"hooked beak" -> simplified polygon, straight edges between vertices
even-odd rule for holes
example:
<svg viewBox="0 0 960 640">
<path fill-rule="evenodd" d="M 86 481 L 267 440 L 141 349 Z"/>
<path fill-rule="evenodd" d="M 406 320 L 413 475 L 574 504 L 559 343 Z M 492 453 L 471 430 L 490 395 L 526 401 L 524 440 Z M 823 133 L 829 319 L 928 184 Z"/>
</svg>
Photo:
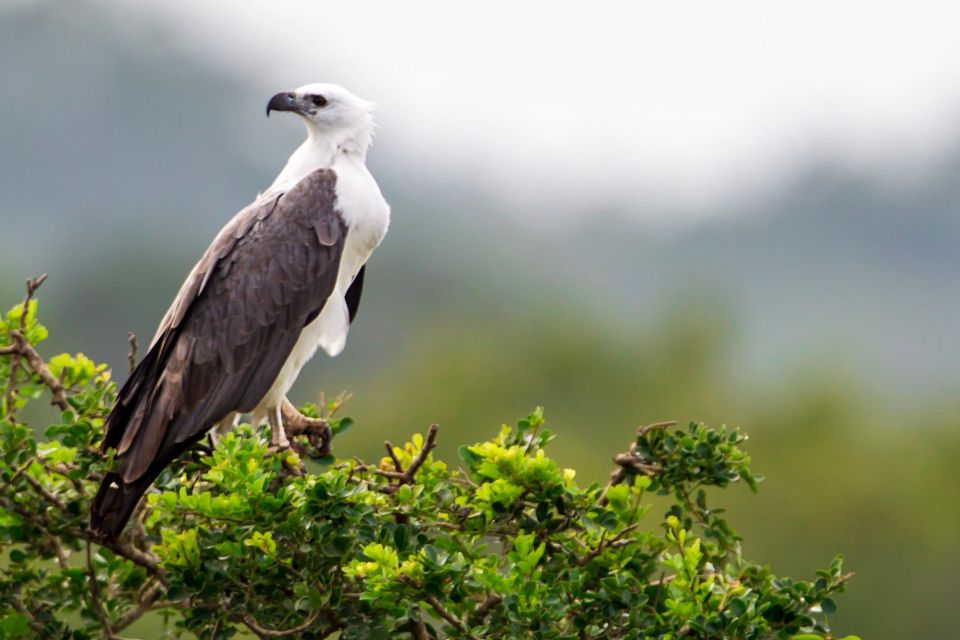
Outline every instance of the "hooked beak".
<svg viewBox="0 0 960 640">
<path fill-rule="evenodd" d="M 271 111 L 288 111 L 302 114 L 303 112 L 297 102 L 295 93 L 290 92 L 279 93 L 273 96 L 268 103 L 266 109 L 266 114 L 268 118 Z"/>
</svg>

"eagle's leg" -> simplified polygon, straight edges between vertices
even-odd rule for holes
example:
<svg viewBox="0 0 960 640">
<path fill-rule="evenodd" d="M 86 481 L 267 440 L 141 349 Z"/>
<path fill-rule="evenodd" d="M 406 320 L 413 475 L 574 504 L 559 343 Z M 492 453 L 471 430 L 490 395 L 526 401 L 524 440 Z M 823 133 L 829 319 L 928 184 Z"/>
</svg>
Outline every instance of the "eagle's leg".
<svg viewBox="0 0 960 640">
<path fill-rule="evenodd" d="M 285 428 L 281 410 L 281 406 L 277 406 L 268 410 L 268 420 L 271 430 L 271 446 L 280 449 L 286 449 L 290 447 L 290 443 Z"/>
<path fill-rule="evenodd" d="M 281 405 L 281 411 L 283 426 L 287 436 L 291 438 L 301 435 L 306 435 L 313 446 L 318 448 L 320 457 L 328 454 L 332 438 L 332 432 L 326 420 L 310 418 L 302 414 L 285 396 Z"/>
</svg>

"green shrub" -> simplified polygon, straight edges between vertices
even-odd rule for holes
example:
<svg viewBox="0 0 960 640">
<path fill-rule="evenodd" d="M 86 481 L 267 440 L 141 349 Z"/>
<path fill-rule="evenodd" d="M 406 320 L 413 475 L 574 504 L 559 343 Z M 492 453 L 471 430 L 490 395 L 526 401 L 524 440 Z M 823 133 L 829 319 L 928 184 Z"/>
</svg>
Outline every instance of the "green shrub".
<svg viewBox="0 0 960 640">
<path fill-rule="evenodd" d="M 708 507 L 706 488 L 741 484 L 756 488 L 742 433 L 692 423 L 682 430 L 667 422 L 640 428 L 624 453 L 617 455 L 609 483 L 579 486 L 573 470 L 560 468 L 544 451 L 552 438 L 539 409 L 513 427 L 503 426 L 492 440 L 460 447 L 460 461 L 450 465 L 433 457 L 437 427 L 397 448 L 387 443 L 388 455 L 375 464 L 329 457 L 304 463 L 295 451 L 270 452 L 266 432 L 244 424 L 212 447 L 198 446 L 161 476 L 118 543 L 100 544 L 87 529 L 88 508 L 103 470 L 113 463 L 98 453 L 102 424 L 115 395 L 111 372 L 82 355 L 61 354 L 44 362 L 34 347 L 47 337 L 30 294 L 0 324 L 0 638 L 114 638 L 146 614 L 171 633 L 214 639 L 253 634 L 263 638 L 535 638 L 576 640 L 590 638 L 831 638 L 826 620 L 846 582 L 839 557 L 809 582 L 781 578 L 741 557 L 741 538 L 716 508 Z M 50 394 L 61 415 L 40 437 L 22 419 L 27 403 Z M 303 411 L 327 416 L 335 434 L 351 426 L 348 418 L 336 419 L 337 402 Z"/>
</svg>

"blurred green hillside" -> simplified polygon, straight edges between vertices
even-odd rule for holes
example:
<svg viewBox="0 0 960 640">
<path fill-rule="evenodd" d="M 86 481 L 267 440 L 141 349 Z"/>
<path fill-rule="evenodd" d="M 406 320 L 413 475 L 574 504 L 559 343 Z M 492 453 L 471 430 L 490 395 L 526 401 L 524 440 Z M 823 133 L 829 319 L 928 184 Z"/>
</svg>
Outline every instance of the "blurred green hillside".
<svg viewBox="0 0 960 640">
<path fill-rule="evenodd" d="M 395 211 L 390 233 L 370 264 L 363 302 L 346 352 L 335 361 L 318 356 L 293 390 L 296 401 L 313 400 L 318 390 L 355 392 L 348 409 L 359 425 L 335 444 L 339 456 L 380 454 L 382 441 L 438 421 L 445 455 L 542 403 L 558 440 L 553 453 L 590 480 L 604 478 L 629 426 L 673 417 L 742 426 L 753 438 L 754 467 L 768 477 L 757 497 L 735 492 L 734 521 L 745 522 L 750 558 L 768 561 L 784 574 L 798 573 L 843 552 L 856 576 L 834 622 L 837 630 L 876 639 L 951 638 L 960 564 L 960 475 L 955 461 L 960 453 L 960 331 L 960 157 L 896 189 L 844 174 L 826 158 L 811 160 L 810 169 L 782 192 L 687 229 L 661 229 L 638 223 L 628 203 L 572 217 L 563 212 L 506 210 L 478 176 L 447 184 L 416 162 L 416 151 L 392 148 L 385 129 L 371 153 L 372 167 Z M 302 134 L 296 122 L 262 118 L 263 101 L 280 87 L 247 87 L 198 61 L 173 53 L 166 33 L 142 47 L 84 3 L 23 5 L 4 10 L 0 24 L 0 80 L 8 89 L 0 108 L 0 297 L 8 307 L 19 299 L 24 278 L 49 271 L 41 302 L 54 350 L 85 351 L 125 372 L 126 332 L 133 330 L 144 345 L 183 278 L 220 226 L 271 180 Z"/>
</svg>

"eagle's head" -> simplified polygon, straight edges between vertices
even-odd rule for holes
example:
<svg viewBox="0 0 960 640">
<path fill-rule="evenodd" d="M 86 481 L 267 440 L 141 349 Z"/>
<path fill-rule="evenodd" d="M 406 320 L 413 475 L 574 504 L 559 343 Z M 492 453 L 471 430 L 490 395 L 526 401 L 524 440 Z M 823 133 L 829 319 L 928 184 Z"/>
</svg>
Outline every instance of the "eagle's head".
<svg viewBox="0 0 960 640">
<path fill-rule="evenodd" d="M 277 94 L 271 98 L 266 107 L 267 116 L 272 111 L 288 111 L 297 114 L 304 120 L 310 135 L 317 135 L 347 141 L 356 141 L 365 147 L 369 143 L 373 130 L 372 112 L 376 105 L 358 97 L 339 85 L 324 83 L 316 83 L 302 86 L 296 90 Z"/>
</svg>

